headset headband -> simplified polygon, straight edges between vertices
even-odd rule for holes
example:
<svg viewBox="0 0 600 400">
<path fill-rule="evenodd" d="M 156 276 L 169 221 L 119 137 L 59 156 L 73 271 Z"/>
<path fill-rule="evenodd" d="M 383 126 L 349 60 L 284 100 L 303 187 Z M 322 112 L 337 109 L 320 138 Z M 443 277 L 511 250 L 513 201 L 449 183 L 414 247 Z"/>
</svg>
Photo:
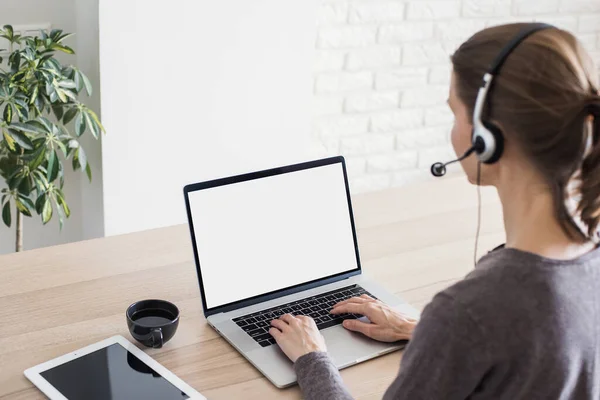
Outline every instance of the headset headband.
<svg viewBox="0 0 600 400">
<path fill-rule="evenodd" d="M 491 89 L 493 80 L 498 73 L 508 57 L 516 47 L 532 34 L 544 29 L 555 28 L 551 25 L 543 23 L 528 24 L 505 46 L 494 60 L 489 69 L 483 77 L 483 81 L 477 96 L 473 114 L 473 124 L 474 128 L 473 133 L 472 142 L 479 159 L 484 162 L 491 163 L 497 161 L 501 154 L 503 146 L 502 142 L 503 140 L 501 132 L 490 123 L 485 123 L 482 119 L 482 114 L 487 101 L 488 93 Z"/>
<path fill-rule="evenodd" d="M 528 37 L 536 32 L 544 29 L 553 28 L 553 26 L 545 23 L 535 23 L 537 24 L 530 25 L 520 31 L 502 50 L 492 63 L 490 68 L 483 78 L 482 88 L 477 98 L 474 110 L 474 121 L 481 123 L 481 116 L 487 95 L 494 77 L 495 77 L 512 51 L 522 42 Z"/>
<path fill-rule="evenodd" d="M 541 30 L 552 28 L 554 28 L 553 26 L 548 24 L 542 23 L 536 23 L 527 26 L 520 31 L 502 50 L 498 55 L 491 65 L 490 69 L 488 70 L 488 74 L 495 76 L 499 71 L 511 52 L 522 42 L 528 37 L 534 33 Z"/>
</svg>

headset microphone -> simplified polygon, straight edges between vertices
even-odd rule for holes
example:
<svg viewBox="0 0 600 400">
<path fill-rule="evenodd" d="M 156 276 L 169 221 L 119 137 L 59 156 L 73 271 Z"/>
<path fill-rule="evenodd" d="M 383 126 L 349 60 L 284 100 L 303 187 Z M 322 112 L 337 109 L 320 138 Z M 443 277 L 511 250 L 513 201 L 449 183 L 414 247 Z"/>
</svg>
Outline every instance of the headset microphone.
<svg viewBox="0 0 600 400">
<path fill-rule="evenodd" d="M 471 155 L 475 151 L 477 146 L 473 145 L 460 157 L 454 160 L 444 163 L 439 162 L 435 163 L 431 166 L 431 172 L 433 176 L 438 177 L 445 175 L 446 171 L 446 166 L 453 163 L 461 161 Z"/>
</svg>

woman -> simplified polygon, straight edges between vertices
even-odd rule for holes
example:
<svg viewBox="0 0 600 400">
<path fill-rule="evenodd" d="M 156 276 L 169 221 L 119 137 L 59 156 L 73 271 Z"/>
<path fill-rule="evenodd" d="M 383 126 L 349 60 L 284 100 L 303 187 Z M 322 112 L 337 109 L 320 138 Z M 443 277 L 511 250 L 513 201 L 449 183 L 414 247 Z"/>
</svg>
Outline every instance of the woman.
<svg viewBox="0 0 600 400">
<path fill-rule="evenodd" d="M 600 216 L 600 105 L 598 73 L 586 52 L 570 33 L 554 28 L 540 30 L 526 39 L 509 55 L 496 78 L 484 112 L 485 118 L 500 127 L 504 138 L 504 152 L 494 164 L 480 164 L 474 155 L 460 162 L 470 182 L 495 186 L 502 204 L 507 244 L 480 259 L 474 271 L 462 281 L 438 294 L 424 310 L 418 323 L 400 315 L 385 305 L 367 297 L 350 299 L 335 306 L 331 313 L 354 313 L 366 315 L 371 322 L 345 321 L 344 327 L 381 341 L 410 340 L 404 354 L 399 374 L 385 394 L 386 399 L 600 399 L 600 250 L 595 250 Z M 449 103 L 455 117 L 451 138 L 456 154 L 461 155 L 471 146 L 472 122 L 475 101 L 483 76 L 496 56 L 528 24 L 513 24 L 486 29 L 476 34 L 461 46 L 452 57 L 453 69 Z M 271 332 L 281 348 L 295 364 L 299 385 L 307 399 L 351 399 L 334 365 L 327 355 L 324 340 L 310 318 L 287 315 L 273 322 Z"/>
</svg>

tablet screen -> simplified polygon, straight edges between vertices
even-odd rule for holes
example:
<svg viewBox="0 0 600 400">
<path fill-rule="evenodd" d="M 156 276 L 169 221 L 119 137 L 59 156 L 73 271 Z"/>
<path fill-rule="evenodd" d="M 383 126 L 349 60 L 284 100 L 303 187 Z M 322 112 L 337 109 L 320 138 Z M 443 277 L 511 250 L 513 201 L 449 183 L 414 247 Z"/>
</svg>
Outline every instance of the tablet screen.
<svg viewBox="0 0 600 400">
<path fill-rule="evenodd" d="M 188 396 L 119 344 L 114 344 L 101 349 L 43 372 L 39 374 L 58 390 L 62 395 L 71 400 L 83 399 L 90 400 L 102 399 L 107 400 L 154 399 L 159 400 L 188 399 Z"/>
</svg>

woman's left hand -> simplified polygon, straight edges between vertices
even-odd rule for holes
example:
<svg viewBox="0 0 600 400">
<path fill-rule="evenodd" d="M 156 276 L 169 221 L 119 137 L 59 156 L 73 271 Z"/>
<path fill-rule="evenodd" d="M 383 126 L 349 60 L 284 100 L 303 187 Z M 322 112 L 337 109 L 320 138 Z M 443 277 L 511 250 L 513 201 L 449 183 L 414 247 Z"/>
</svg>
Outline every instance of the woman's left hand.
<svg viewBox="0 0 600 400">
<path fill-rule="evenodd" d="M 272 328 L 268 331 L 275 339 L 283 352 L 294 362 L 303 355 L 313 352 L 327 352 L 325 341 L 312 318 L 304 316 L 293 316 L 289 314 L 285 314 L 278 319 L 271 321 Z"/>
</svg>

